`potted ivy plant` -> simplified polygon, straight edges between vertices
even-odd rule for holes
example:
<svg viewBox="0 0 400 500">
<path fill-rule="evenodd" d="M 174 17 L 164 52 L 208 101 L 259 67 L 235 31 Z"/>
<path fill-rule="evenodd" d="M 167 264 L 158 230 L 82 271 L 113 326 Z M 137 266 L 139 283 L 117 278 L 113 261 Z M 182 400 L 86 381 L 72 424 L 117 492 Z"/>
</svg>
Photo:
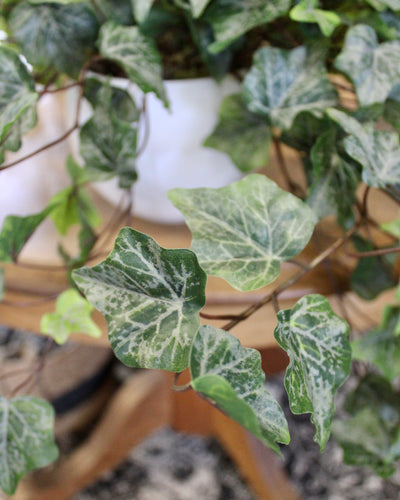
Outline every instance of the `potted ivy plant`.
<svg viewBox="0 0 400 500">
<path fill-rule="evenodd" d="M 399 458 L 400 412 L 396 380 L 400 373 L 399 341 L 400 293 L 384 306 L 379 325 L 361 335 L 347 319 L 353 298 L 344 294 L 349 288 L 368 301 L 386 289 L 394 289 L 398 283 L 399 215 L 386 207 L 399 205 L 400 165 L 399 127 L 400 123 L 400 2 L 394 0 L 324 1 L 312 0 L 268 2 L 227 0 L 149 1 L 38 2 L 6 0 L 0 10 L 2 25 L 9 36 L 0 44 L 0 152 L 19 150 L 22 135 L 35 124 L 36 103 L 44 94 L 80 89 L 72 125 L 56 140 L 21 158 L 20 162 L 61 142 L 79 129 L 81 164 L 69 157 L 67 164 L 72 184 L 36 214 L 6 217 L 0 236 L 0 256 L 3 262 L 14 262 L 26 242 L 45 217 L 51 217 L 62 232 L 74 224 L 80 225 L 80 255 L 72 256 L 60 249 L 75 286 L 106 318 L 111 347 L 118 358 L 128 366 L 168 370 L 178 375 L 188 367 L 192 378 L 184 388 L 198 392 L 276 451 L 290 440 L 286 420 L 276 400 L 265 390 L 259 352 L 242 346 L 230 331 L 270 302 L 276 309 L 275 339 L 291 358 L 284 381 L 293 413 L 311 413 L 316 440 L 322 451 L 332 431 L 343 448 L 345 462 L 369 466 L 385 477 L 391 475 Z M 193 237 L 191 249 L 164 250 L 154 239 L 129 227 L 122 229 L 109 256 L 95 267 L 84 266 L 96 240 L 93 210 L 85 191 L 88 182 L 116 178 L 120 187 L 130 190 L 137 179 L 136 164 L 144 146 L 137 141 L 146 120 L 146 96 L 153 94 L 168 108 L 163 78 L 211 74 L 219 78 L 229 69 L 239 80 L 238 92 L 225 97 L 220 108 L 220 120 L 204 144 L 227 154 L 240 171 L 249 175 L 225 187 L 172 188 L 168 197 L 184 217 Z M 2 447 L 7 467 L 0 465 L 0 486 L 10 495 L 26 471 L 51 463 L 57 454 L 52 438 L 52 410 L 46 402 L 25 396 L 12 399 L 1 397 Z M 207 275 L 219 276 L 243 294 L 270 285 L 262 297 L 239 313 L 218 318 L 226 321 L 221 328 L 200 324 Z M 304 294 L 292 308 L 280 309 L 280 296 L 320 266 L 328 266 L 333 283 L 344 258 L 351 261 L 351 276 L 335 288 L 342 299 L 342 317 L 333 311 L 328 299 L 320 294 Z M 51 334 L 76 328 L 68 313 L 76 315 L 80 329 L 92 330 L 84 300 L 76 291 L 55 317 L 45 318 Z M 333 422 L 335 393 L 353 368 L 361 380 L 346 402 L 347 419 Z M 109 79 L 116 76 L 130 80 L 145 96 L 140 104 Z M 268 162 L 271 145 L 280 168 L 280 185 L 273 181 Z M 93 114 L 83 125 L 79 120 L 83 98 L 91 104 Z M 278 279 L 285 263 L 298 267 L 288 278 Z M 312 240 L 319 250 L 310 260 L 303 251 Z M 300 161 L 288 163 L 283 145 L 289 146 Z M 3 161 L 3 172 L 13 168 L 15 161 Z M 14 428 L 22 425 L 22 439 L 17 439 Z"/>
</svg>

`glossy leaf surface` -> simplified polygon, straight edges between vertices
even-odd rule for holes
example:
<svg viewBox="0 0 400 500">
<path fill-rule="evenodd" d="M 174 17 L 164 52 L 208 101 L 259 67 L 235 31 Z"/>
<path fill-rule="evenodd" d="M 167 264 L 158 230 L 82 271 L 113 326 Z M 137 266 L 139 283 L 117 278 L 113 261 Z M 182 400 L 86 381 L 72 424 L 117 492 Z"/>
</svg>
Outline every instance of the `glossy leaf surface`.
<svg viewBox="0 0 400 500">
<path fill-rule="evenodd" d="M 229 333 L 206 324 L 200 328 L 193 345 L 190 357 L 190 369 L 192 377 L 192 387 L 216 403 L 218 407 L 270 447 L 279 453 L 277 442 L 288 443 L 290 439 L 286 421 L 282 411 L 277 402 L 264 387 L 265 375 L 261 367 L 261 358 L 259 352 L 254 349 L 242 347 L 239 341 Z"/>
<path fill-rule="evenodd" d="M 171 371 L 181 371 L 188 366 L 190 348 L 199 326 L 199 311 L 204 306 L 206 276 L 198 264 L 196 256 L 189 250 L 167 250 L 162 248 L 150 237 L 129 228 L 125 228 L 120 231 L 113 251 L 106 260 L 92 268 L 85 267 L 73 272 L 73 278 L 78 286 L 92 304 L 105 316 L 108 326 L 110 343 L 117 357 L 128 366 L 165 369 Z"/>
<path fill-rule="evenodd" d="M 280 311 L 278 315 L 278 325 L 275 330 L 275 337 L 279 344 L 289 355 L 290 363 L 286 371 L 285 380 L 285 385 L 289 398 L 290 407 L 294 414 L 307 413 L 312 413 L 311 419 L 316 428 L 315 439 L 323 450 L 329 437 L 334 408 L 333 402 L 336 391 L 349 374 L 351 362 L 351 351 L 349 341 L 349 325 L 333 312 L 328 301 L 323 296 L 315 294 L 302 297 L 293 308 Z"/>
<path fill-rule="evenodd" d="M 280 265 L 282 261 L 292 258 L 302 250 L 310 239 L 314 227 L 315 217 L 310 208 L 299 199 L 279 188 L 273 181 L 262 175 L 252 174 L 229 186 L 217 189 L 206 188 L 192 189 L 174 189 L 169 192 L 169 196 L 174 205 L 182 212 L 193 236 L 192 248 L 198 257 L 201 265 L 208 274 L 220 276 L 237 289 L 247 291 L 262 287 L 276 279 L 280 272 Z"/>
</svg>

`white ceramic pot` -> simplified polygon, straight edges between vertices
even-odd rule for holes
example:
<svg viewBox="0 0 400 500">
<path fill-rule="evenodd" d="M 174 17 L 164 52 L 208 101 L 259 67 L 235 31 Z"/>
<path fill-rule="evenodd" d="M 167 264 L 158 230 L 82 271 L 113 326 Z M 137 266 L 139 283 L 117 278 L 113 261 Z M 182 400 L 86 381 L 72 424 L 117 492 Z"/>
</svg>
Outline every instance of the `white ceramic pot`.
<svg viewBox="0 0 400 500">
<path fill-rule="evenodd" d="M 227 77 L 219 84 L 210 78 L 165 81 L 165 85 L 170 102 L 170 110 L 166 109 L 160 101 L 152 94 L 148 94 L 146 99 L 149 127 L 149 136 L 143 152 L 137 159 L 138 180 L 133 186 L 133 213 L 145 219 L 165 223 L 181 223 L 183 218 L 180 212 L 172 205 L 167 196 L 169 190 L 176 187 L 192 188 L 201 187 L 221 187 L 239 179 L 242 175 L 226 154 L 210 148 L 206 148 L 201 144 L 213 130 L 218 120 L 218 111 L 223 98 L 228 95 L 240 91 L 239 83 L 232 77 Z M 117 180 L 112 180 L 95 184 L 95 189 L 105 198 L 115 204 L 121 200 L 121 193 Z M 133 86 L 127 87 L 126 81 L 114 79 L 111 83 L 128 89 L 137 103 L 141 103 L 142 94 Z M 142 144 L 144 132 L 142 127 L 138 143 Z"/>
</svg>

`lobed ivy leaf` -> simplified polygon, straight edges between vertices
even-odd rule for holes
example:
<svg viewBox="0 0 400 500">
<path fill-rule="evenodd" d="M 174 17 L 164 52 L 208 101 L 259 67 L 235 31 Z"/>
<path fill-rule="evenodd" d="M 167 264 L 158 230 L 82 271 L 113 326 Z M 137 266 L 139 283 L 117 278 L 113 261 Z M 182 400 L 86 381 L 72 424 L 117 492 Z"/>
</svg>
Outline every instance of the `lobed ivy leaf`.
<svg viewBox="0 0 400 500">
<path fill-rule="evenodd" d="M 91 313 L 94 307 L 74 289 L 68 289 L 59 295 L 56 302 L 55 312 L 47 313 L 42 316 L 40 327 L 40 332 L 49 335 L 59 344 L 64 344 L 72 333 L 83 333 L 96 338 L 101 337 L 101 330 L 91 318 Z"/>
<path fill-rule="evenodd" d="M 35 91 L 33 79 L 19 58 L 19 54 L 12 49 L 5 46 L 0 46 L 0 140 L 4 149 L 17 150 L 20 146 L 20 138 L 10 137 L 13 132 L 13 126 L 22 125 L 25 116 L 31 117 L 37 101 L 38 95 Z M 32 119 L 29 123 L 32 127 L 34 123 Z M 8 140 L 8 147 L 3 143 Z M 17 144 L 14 143 L 17 139 Z"/>
<path fill-rule="evenodd" d="M 378 474 L 384 477 L 388 477 L 396 471 L 395 463 L 400 457 L 400 423 L 399 419 L 400 407 L 398 394 L 387 381 L 376 375 L 370 374 L 363 378 L 354 392 L 349 394 L 345 402 L 345 407 L 351 417 L 343 420 L 335 420 L 332 427 L 332 431 L 335 438 L 343 448 L 345 464 L 369 466 Z"/>
<path fill-rule="evenodd" d="M 346 74 L 354 83 L 358 99 L 361 106 L 366 106 L 385 101 L 393 87 L 400 82 L 400 42 L 396 41 L 386 42 L 379 45 L 376 33 L 370 26 L 360 24 L 350 28 L 347 33 L 342 51 L 335 60 L 334 65 L 340 71 Z"/>
<path fill-rule="evenodd" d="M 178 372 L 184 369 L 188 366 L 190 348 L 199 327 L 199 311 L 204 305 L 206 276 L 198 264 L 196 256 L 189 250 L 167 250 L 159 246 L 153 239 L 130 228 L 123 228 L 117 237 L 114 249 L 107 259 L 93 268 L 84 267 L 71 273 L 73 278 L 79 288 L 93 305 L 104 315 L 108 325 L 110 343 L 117 357 L 128 366 L 163 369 Z"/>
<path fill-rule="evenodd" d="M 272 126 L 285 130 L 290 128 L 297 114 L 303 111 L 322 110 L 337 103 L 337 93 L 333 86 L 328 79 L 324 61 L 324 52 L 316 47 L 307 48 L 302 46 L 291 50 L 286 50 L 273 47 L 263 47 L 255 53 L 253 65 L 243 81 L 243 96 L 249 110 L 268 119 Z"/>
<path fill-rule="evenodd" d="M 98 31 L 98 21 L 93 11 L 84 3 L 69 3 L 64 5 L 60 3 L 47 3 L 33 4 L 26 2 L 21 2 L 12 10 L 9 20 L 12 38 L 22 47 L 23 54 L 34 67 L 40 70 L 52 68 L 76 78 L 82 66 L 94 50 L 94 45 Z"/>
<path fill-rule="evenodd" d="M 203 269 L 209 274 L 221 277 L 239 290 L 247 291 L 259 288 L 272 282 L 279 276 L 281 262 L 290 259 L 299 253 L 308 242 L 313 232 L 315 217 L 311 209 L 299 199 L 279 188 L 273 181 L 262 175 L 252 174 L 239 181 L 223 188 L 175 189 L 169 191 L 169 197 L 173 204 L 182 212 L 193 235 L 192 248 L 196 254 Z"/>
<path fill-rule="evenodd" d="M 205 140 L 204 145 L 221 151 L 229 155 L 236 166 L 243 172 L 248 172 L 260 168 L 268 163 L 269 153 L 271 138 L 271 130 L 265 119 L 249 112 L 246 107 L 240 94 L 227 96 L 223 101 L 219 113 L 219 122 L 210 136 Z"/>
<path fill-rule="evenodd" d="M 329 116 L 335 121 L 350 135 L 344 141 L 344 146 L 348 155 L 359 163 L 363 168 L 362 177 L 364 182 L 370 186 L 374 187 L 383 188 L 388 185 L 400 184 L 400 148 L 399 135 L 393 132 L 382 130 L 374 130 L 374 124 L 361 125 L 358 121 L 345 113 L 335 109 L 330 109 L 328 112 Z"/>
<path fill-rule="evenodd" d="M 279 453 L 277 442 L 287 444 L 290 438 L 286 420 L 280 407 L 276 401 L 264 387 L 265 375 L 261 367 L 261 357 L 259 352 L 254 349 L 242 347 L 238 339 L 223 330 L 207 325 L 201 326 L 192 346 L 190 357 L 191 384 L 193 389 L 201 393 L 216 403 L 219 408 L 253 434 L 268 446 Z"/>
<path fill-rule="evenodd" d="M 288 0 L 270 0 L 267 2 L 264 0 L 214 0 L 207 9 L 204 14 L 204 19 L 211 24 L 215 37 L 215 41 L 209 48 L 210 52 L 216 53 L 224 49 L 241 36 L 253 28 L 272 21 L 277 18 L 287 13 L 291 2 Z"/>
<path fill-rule="evenodd" d="M 389 380 L 393 380 L 400 375 L 400 307 L 396 306 L 387 306 L 384 310 L 383 318 L 381 324 L 375 329 L 356 340 L 352 341 L 353 358 L 371 363 L 378 368 L 383 375 Z"/>
<path fill-rule="evenodd" d="M 318 8 L 319 0 L 302 0 L 292 8 L 289 14 L 291 19 L 299 22 L 312 23 L 317 23 L 323 35 L 327 37 L 330 37 L 334 31 L 341 23 L 341 19 L 337 13 L 332 11 L 324 10 Z"/>
<path fill-rule="evenodd" d="M 137 27 L 131 27 L 121 26 L 110 20 L 101 27 L 99 38 L 99 47 L 101 55 L 119 63 L 127 74 L 130 80 L 136 84 L 143 92 L 154 92 L 164 103 L 167 107 L 168 103 L 166 93 L 163 85 L 162 78 L 161 58 L 154 42 L 152 39 L 143 35 Z"/>
<path fill-rule="evenodd" d="M 44 400 L 28 396 L 18 397 L 10 400 L 0 395 L 0 486 L 7 495 L 13 495 L 19 481 L 28 471 L 45 466 L 57 459 L 58 451 L 53 439 L 54 411 L 51 405 Z"/>
<path fill-rule="evenodd" d="M 351 351 L 349 341 L 349 325 L 333 312 L 327 299 L 320 295 L 314 294 L 302 297 L 293 308 L 280 311 L 277 316 L 278 324 L 275 330 L 275 337 L 280 346 L 288 353 L 290 360 L 285 377 L 285 385 L 289 398 L 290 407 L 294 414 L 305 413 L 312 413 L 311 419 L 316 428 L 315 439 L 323 450 L 329 437 L 334 408 L 333 402 L 335 393 L 339 387 L 349 375 L 351 363 Z"/>
</svg>

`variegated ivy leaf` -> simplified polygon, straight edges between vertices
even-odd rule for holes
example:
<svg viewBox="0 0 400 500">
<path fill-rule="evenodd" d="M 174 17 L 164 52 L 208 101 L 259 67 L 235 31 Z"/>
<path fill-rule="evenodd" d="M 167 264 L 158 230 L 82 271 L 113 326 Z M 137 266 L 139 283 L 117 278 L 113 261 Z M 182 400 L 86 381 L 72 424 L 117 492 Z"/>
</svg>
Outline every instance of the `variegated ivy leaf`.
<svg viewBox="0 0 400 500">
<path fill-rule="evenodd" d="M 365 106 L 385 101 L 393 87 L 400 82 L 400 41 L 385 42 L 379 45 L 376 33 L 370 26 L 359 24 L 349 29 L 346 35 L 345 42 L 342 51 L 335 60 L 335 67 L 347 75 L 354 83 L 360 105 Z"/>
<path fill-rule="evenodd" d="M 10 400 L 0 395 L 0 486 L 6 494 L 11 495 L 15 492 L 19 480 L 28 472 L 34 469 L 46 466 L 56 460 L 58 454 L 58 450 L 54 442 L 53 434 L 54 420 L 54 411 L 51 405 L 45 401 L 37 398 L 27 396 L 15 398 Z"/>
<path fill-rule="evenodd" d="M 154 0 L 131 0 L 133 13 L 136 20 L 139 24 L 145 21 L 148 15 L 153 4 Z"/>
<path fill-rule="evenodd" d="M 383 375 L 389 380 L 393 380 L 400 375 L 400 307 L 396 306 L 387 306 L 384 311 L 381 324 L 375 329 L 352 342 L 353 358 L 371 363 L 378 368 Z"/>
<path fill-rule="evenodd" d="M 93 337 L 101 337 L 101 330 L 91 318 L 91 313 L 94 307 L 74 289 L 70 289 L 61 293 L 57 299 L 56 304 L 55 312 L 49 313 L 42 316 L 40 327 L 40 331 L 45 334 L 49 335 L 59 344 L 64 344 L 72 333 L 83 333 Z"/>
<path fill-rule="evenodd" d="M 207 9 L 204 15 L 205 20 L 210 23 L 213 29 L 215 37 L 215 41 L 209 48 L 210 51 L 215 53 L 224 49 L 239 37 L 257 26 L 268 23 L 281 16 L 287 13 L 291 2 L 288 0 L 270 0 L 267 2 L 264 0 L 214 0 Z"/>
<path fill-rule="evenodd" d="M 22 138 L 26 132 L 27 132 L 35 126 L 37 122 L 36 99 L 34 103 L 24 111 L 20 118 L 15 121 L 4 138 L 0 146 L 0 164 L 4 162 L 5 156 L 5 152 L 8 151 L 16 152 L 22 147 Z"/>
<path fill-rule="evenodd" d="M 333 32 L 341 23 L 341 19 L 335 12 L 319 9 L 319 0 L 301 0 L 298 4 L 293 7 L 290 12 L 290 18 L 298 22 L 317 23 L 323 35 L 327 37 L 331 36 Z"/>
<path fill-rule="evenodd" d="M 400 406 L 398 394 L 387 381 L 376 375 L 370 374 L 363 378 L 357 388 L 347 396 L 344 406 L 350 418 L 334 421 L 332 431 L 335 438 L 343 448 L 345 463 L 353 465 L 370 466 L 379 476 L 388 477 L 396 471 L 396 463 L 400 457 L 400 425 L 399 420 Z"/>
<path fill-rule="evenodd" d="M 12 38 L 22 47 L 23 54 L 32 65 L 41 70 L 53 68 L 60 72 L 64 72 L 72 76 L 77 76 L 82 66 L 94 50 L 94 45 L 98 30 L 98 21 L 93 11 L 84 3 L 70 3 L 64 5 L 60 3 L 48 3 L 32 4 L 28 2 L 21 2 L 13 10 L 9 20 Z"/>
<path fill-rule="evenodd" d="M 273 181 L 262 175 L 253 174 L 224 188 L 174 189 L 168 193 L 173 204 L 182 212 L 193 235 L 192 249 L 198 257 L 201 265 L 208 274 L 220 276 L 237 289 L 247 291 L 259 288 L 273 281 L 279 276 L 281 262 L 290 259 L 299 253 L 309 241 L 314 228 L 315 216 L 309 207 L 299 199 L 279 188 Z"/>
<path fill-rule="evenodd" d="M 185 369 L 188 365 L 190 348 L 199 327 L 199 311 L 204 305 L 206 276 L 198 264 L 196 256 L 189 250 L 167 250 L 161 247 L 151 238 L 130 228 L 123 228 L 117 238 L 114 249 L 108 258 L 100 264 L 92 268 L 85 267 L 73 272 L 73 278 L 80 289 L 107 320 L 111 345 L 117 357 L 128 366 L 163 369 L 177 372 Z"/>
<path fill-rule="evenodd" d="M 191 384 L 193 389 L 203 394 L 216 403 L 219 408 L 275 451 L 279 453 L 277 442 L 287 444 L 290 438 L 286 420 L 280 407 L 276 401 L 264 387 L 265 375 L 261 367 L 261 355 L 254 349 L 244 348 L 237 339 L 227 332 L 205 324 L 200 328 L 192 346 L 190 358 Z"/>
<path fill-rule="evenodd" d="M 18 54 L 13 50 L 4 46 L 0 46 L 0 141 L 4 141 L 9 140 L 11 147 L 5 148 L 15 150 L 19 148 L 19 139 L 17 145 L 11 144 L 11 140 L 10 136 L 13 131 L 12 127 L 28 113 L 32 113 L 32 108 L 35 107 L 38 95 L 35 91 L 33 79 L 19 58 Z M 32 127 L 35 124 L 31 123 Z"/>
<path fill-rule="evenodd" d="M 212 0 L 190 0 L 190 2 L 192 13 L 194 18 L 200 17 L 204 10 L 210 2 Z"/>
<path fill-rule="evenodd" d="M 246 172 L 262 167 L 268 163 L 270 143 L 271 141 L 271 130 L 265 119 L 249 112 L 246 107 L 240 94 L 227 96 L 223 101 L 219 113 L 220 121 L 210 136 L 205 140 L 204 145 L 222 151 L 230 156 L 233 162 L 241 171 Z"/>
<path fill-rule="evenodd" d="M 302 111 L 323 110 L 337 103 L 337 93 L 333 86 L 328 79 L 324 61 L 324 52 L 317 47 L 309 48 L 303 46 L 290 50 L 286 50 L 273 47 L 263 47 L 255 53 L 253 65 L 243 81 L 243 96 L 249 110 L 268 119 L 272 125 L 284 130 L 290 128 L 297 114 Z"/>
<path fill-rule="evenodd" d="M 387 8 L 391 9 L 395 11 L 400 9 L 400 0 L 367 0 L 368 3 L 377 10 L 381 11 L 387 9 Z"/>
<path fill-rule="evenodd" d="M 362 125 L 356 120 L 345 113 L 335 109 L 328 110 L 329 116 L 338 123 L 350 135 L 344 141 L 344 146 L 347 153 L 350 157 L 359 162 L 363 169 L 362 174 L 363 181 L 370 186 L 375 187 L 382 188 L 388 185 L 400 184 L 400 148 L 399 135 L 393 132 L 381 130 L 374 130 L 374 124 L 370 124 Z"/>
<path fill-rule="evenodd" d="M 312 413 L 311 419 L 316 428 L 315 439 L 323 450 L 329 437 L 331 424 L 334 408 L 333 402 L 335 393 L 339 387 L 349 375 L 351 362 L 351 351 L 349 341 L 349 327 L 347 323 L 336 315 L 332 310 L 327 300 L 319 294 L 305 296 L 291 309 L 283 310 L 278 313 L 278 325 L 275 330 L 275 337 L 281 347 L 288 353 L 290 360 L 285 377 L 285 385 L 289 398 L 290 407 L 294 414 L 307 413 Z"/>
<path fill-rule="evenodd" d="M 130 80 L 140 87 L 143 92 L 154 92 L 167 106 L 167 98 L 162 80 L 161 58 L 154 42 L 151 38 L 147 37 L 141 33 L 137 27 L 131 27 L 121 26 L 112 21 L 103 25 L 100 32 L 99 47 L 101 55 L 107 58 L 114 60 L 119 63 L 127 74 Z"/>
</svg>

